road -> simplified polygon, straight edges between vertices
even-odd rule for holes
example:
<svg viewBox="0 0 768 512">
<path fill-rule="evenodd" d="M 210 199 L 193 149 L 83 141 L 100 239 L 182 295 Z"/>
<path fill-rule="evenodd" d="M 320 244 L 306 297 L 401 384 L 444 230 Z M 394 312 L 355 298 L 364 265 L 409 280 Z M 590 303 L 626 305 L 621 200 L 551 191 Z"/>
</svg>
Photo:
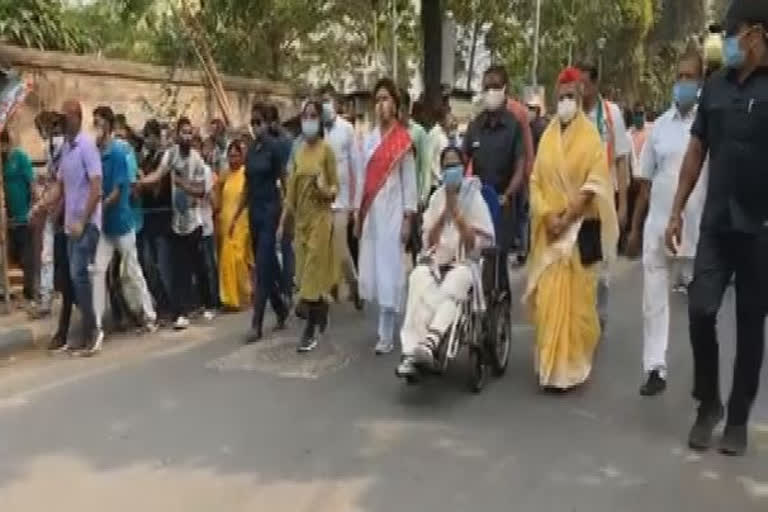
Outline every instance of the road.
<svg viewBox="0 0 768 512">
<path fill-rule="evenodd" d="M 539 393 L 532 375 L 531 354 L 532 331 L 520 317 L 508 374 L 477 396 L 465 391 L 466 369 L 460 362 L 444 377 L 409 388 L 394 378 L 395 355 L 378 358 L 372 354 L 375 320 L 345 307 L 334 308 L 329 336 L 315 354 L 300 357 L 293 350 L 299 327 L 254 347 L 241 345 L 247 315 L 226 316 L 182 334 L 166 332 L 151 338 L 122 338 L 111 342 L 101 357 L 85 360 L 28 355 L 0 367 L 0 512 L 266 511 L 337 512 L 443 511 L 590 512 L 768 510 L 768 393 L 763 392 L 756 407 L 749 454 L 741 460 L 688 452 L 683 443 L 694 409 L 689 394 L 691 370 L 683 297 L 674 297 L 670 387 L 664 396 L 645 400 L 637 392 L 641 379 L 641 280 L 638 266 L 630 264 L 614 281 L 611 300 L 611 324 L 598 354 L 594 376 L 588 385 L 564 396 Z M 728 296 L 720 324 L 723 335 L 724 389 L 729 389 L 733 331 L 733 297 Z"/>
</svg>

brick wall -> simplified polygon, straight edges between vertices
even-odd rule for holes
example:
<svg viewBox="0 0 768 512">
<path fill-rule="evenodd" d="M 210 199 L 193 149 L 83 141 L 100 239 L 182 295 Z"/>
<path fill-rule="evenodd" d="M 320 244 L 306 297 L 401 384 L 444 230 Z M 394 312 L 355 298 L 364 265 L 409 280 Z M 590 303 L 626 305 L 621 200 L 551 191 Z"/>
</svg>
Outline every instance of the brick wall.
<svg viewBox="0 0 768 512">
<path fill-rule="evenodd" d="M 146 120 L 175 110 L 177 115 L 187 115 L 196 125 L 207 126 L 207 121 L 220 115 L 217 103 L 202 73 L 187 69 L 172 69 L 127 61 L 75 55 L 58 52 L 44 52 L 0 44 L 0 65 L 20 70 L 23 76 L 32 85 L 32 92 L 10 121 L 9 127 L 12 135 L 36 160 L 43 157 L 43 147 L 33 124 L 34 116 L 42 110 L 58 110 L 65 99 L 74 98 L 82 102 L 84 117 L 84 128 L 90 131 L 92 124 L 91 112 L 98 105 L 110 105 L 116 113 L 125 113 L 133 129 L 140 129 Z M 283 118 L 295 114 L 298 108 L 300 92 L 290 85 L 262 80 L 223 76 L 222 80 L 231 106 L 234 127 L 245 126 L 249 120 L 251 104 L 257 99 L 277 103 Z"/>
</svg>

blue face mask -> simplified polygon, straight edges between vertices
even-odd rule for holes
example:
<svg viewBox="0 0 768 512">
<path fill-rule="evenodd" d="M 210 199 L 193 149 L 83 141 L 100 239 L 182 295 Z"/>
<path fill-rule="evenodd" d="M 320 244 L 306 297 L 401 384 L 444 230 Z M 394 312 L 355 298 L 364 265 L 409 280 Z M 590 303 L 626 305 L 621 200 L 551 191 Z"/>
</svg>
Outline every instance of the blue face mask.
<svg viewBox="0 0 768 512">
<path fill-rule="evenodd" d="M 302 132 L 305 136 L 309 138 L 313 138 L 317 136 L 319 132 L 319 121 L 316 119 L 303 119 L 301 122 Z"/>
<path fill-rule="evenodd" d="M 463 179 L 464 173 L 464 167 L 460 165 L 446 167 L 443 171 L 443 183 L 447 186 L 458 188 L 460 187 Z"/>
<path fill-rule="evenodd" d="M 726 67 L 733 69 L 738 69 L 742 67 L 746 59 L 746 55 L 740 44 L 740 37 L 735 35 L 725 38 L 723 48 L 724 63 Z"/>
<path fill-rule="evenodd" d="M 696 81 L 686 80 L 682 80 L 675 83 L 673 90 L 673 95 L 675 103 L 680 107 L 686 109 L 694 105 L 698 99 L 699 83 Z"/>
</svg>

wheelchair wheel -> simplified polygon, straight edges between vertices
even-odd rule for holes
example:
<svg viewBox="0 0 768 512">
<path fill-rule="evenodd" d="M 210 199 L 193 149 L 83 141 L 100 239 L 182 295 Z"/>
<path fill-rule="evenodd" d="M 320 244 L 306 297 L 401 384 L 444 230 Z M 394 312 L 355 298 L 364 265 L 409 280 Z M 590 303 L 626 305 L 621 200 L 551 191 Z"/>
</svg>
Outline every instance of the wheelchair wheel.
<svg viewBox="0 0 768 512">
<path fill-rule="evenodd" d="M 509 299 L 507 298 L 494 306 L 492 315 L 489 322 L 489 337 L 487 341 L 487 348 L 491 365 L 496 376 L 502 376 L 506 371 L 508 364 L 511 342 L 511 308 Z"/>
<path fill-rule="evenodd" d="M 470 390 L 475 393 L 482 391 L 486 383 L 487 377 L 487 367 L 483 355 L 482 350 L 477 348 L 472 348 L 469 352 L 469 357 L 471 368 L 471 376 L 469 382 Z"/>
</svg>

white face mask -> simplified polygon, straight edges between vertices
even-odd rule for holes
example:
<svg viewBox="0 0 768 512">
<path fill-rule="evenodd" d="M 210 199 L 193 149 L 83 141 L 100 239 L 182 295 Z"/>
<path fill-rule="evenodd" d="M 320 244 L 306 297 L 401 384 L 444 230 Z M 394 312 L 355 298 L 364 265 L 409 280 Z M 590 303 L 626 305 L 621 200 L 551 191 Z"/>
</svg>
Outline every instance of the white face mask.
<svg viewBox="0 0 768 512">
<path fill-rule="evenodd" d="M 503 104 L 506 96 L 505 91 L 505 87 L 500 89 L 489 89 L 484 92 L 484 103 L 486 110 L 493 111 L 499 109 Z"/>
<path fill-rule="evenodd" d="M 48 147 L 49 154 L 48 156 L 49 160 L 56 160 L 59 155 L 64 142 L 64 135 L 57 135 L 50 138 L 50 143 Z"/>
<path fill-rule="evenodd" d="M 574 117 L 578 111 L 578 105 L 575 99 L 568 98 L 564 98 L 559 101 L 557 107 L 557 114 L 559 118 L 562 122 L 567 123 L 571 121 Z"/>
</svg>

